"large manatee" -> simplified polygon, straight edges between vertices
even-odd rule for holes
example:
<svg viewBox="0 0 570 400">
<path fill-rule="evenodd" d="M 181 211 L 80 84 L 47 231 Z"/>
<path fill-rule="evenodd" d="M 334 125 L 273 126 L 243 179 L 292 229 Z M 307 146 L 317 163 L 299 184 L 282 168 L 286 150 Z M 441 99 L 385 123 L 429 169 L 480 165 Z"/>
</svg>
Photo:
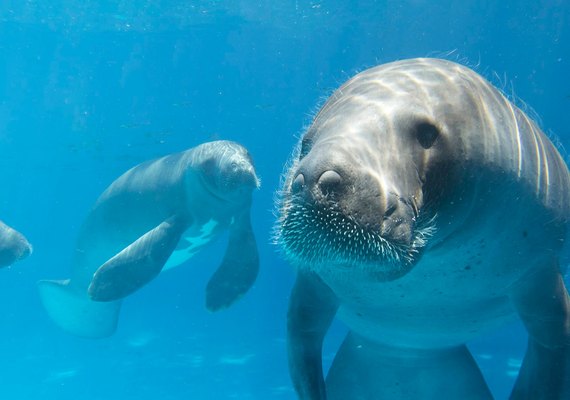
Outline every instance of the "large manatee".
<svg viewBox="0 0 570 400">
<path fill-rule="evenodd" d="M 245 293 L 256 279 L 259 264 L 257 247 L 250 221 L 250 210 L 253 190 L 260 185 L 250 156 L 245 148 L 235 142 L 215 141 L 200 145 L 192 149 L 141 164 L 129 170 L 111 184 L 99 198 L 83 224 L 77 242 L 70 279 L 59 281 L 40 281 L 39 286 L 44 306 L 54 321 L 65 330 L 75 335 L 94 338 L 109 336 L 115 331 L 121 300 L 150 281 L 163 270 L 181 264 L 224 231 L 229 229 L 229 242 L 221 265 L 207 284 L 206 305 L 211 310 L 217 310 L 228 306 Z"/>
<path fill-rule="evenodd" d="M 528 346 L 511 399 L 570 399 L 570 300 L 561 275 L 568 263 L 568 219 L 570 215 L 570 174 L 557 149 L 533 121 L 476 72 L 455 63 L 436 59 L 410 59 L 379 66 L 356 75 L 332 94 L 302 138 L 283 184 L 279 205 L 278 238 L 287 259 L 296 267 L 297 275 L 288 311 L 288 344 L 290 372 L 300 399 L 374 400 L 379 399 L 488 399 L 492 397 L 481 373 L 464 343 L 519 316 L 529 333 Z M 322 341 L 335 315 L 350 329 L 324 381 L 321 361 Z"/>
</svg>

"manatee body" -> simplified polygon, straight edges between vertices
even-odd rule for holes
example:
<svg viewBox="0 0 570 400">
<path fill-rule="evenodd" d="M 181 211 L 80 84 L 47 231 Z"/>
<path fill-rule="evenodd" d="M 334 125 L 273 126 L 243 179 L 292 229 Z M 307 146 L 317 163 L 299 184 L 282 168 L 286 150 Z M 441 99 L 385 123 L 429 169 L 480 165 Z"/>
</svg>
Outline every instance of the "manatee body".
<svg viewBox="0 0 570 400">
<path fill-rule="evenodd" d="M 568 261 L 568 219 L 570 215 L 570 174 L 556 147 L 529 117 L 474 71 L 452 62 L 435 59 L 410 59 L 378 66 L 358 74 L 332 94 L 301 139 L 283 185 L 279 202 L 278 239 L 286 258 L 296 267 L 297 275 L 288 311 L 288 345 L 290 373 L 300 399 L 488 399 L 492 396 L 465 343 L 519 316 L 529 333 L 528 347 L 511 399 L 570 399 L 570 302 L 562 276 Z M 335 315 L 350 329 L 324 381 L 320 346 Z"/>
<path fill-rule="evenodd" d="M 0 267 L 4 267 L 9 266 L 16 262 L 25 258 L 32 253 L 32 247 L 25 237 L 19 232 L 4 223 L 0 220 Z"/>
<path fill-rule="evenodd" d="M 76 245 L 70 279 L 59 281 L 39 281 L 39 288 L 44 306 L 54 321 L 66 331 L 79 336 L 95 338 L 109 336 L 115 331 L 122 298 L 137 290 L 155 277 L 163 270 L 182 264 L 223 232 L 229 230 L 229 241 L 222 263 L 207 285 L 206 304 L 211 311 L 227 307 L 244 294 L 255 281 L 259 264 L 257 247 L 250 221 L 250 210 L 253 190 L 260 186 L 249 153 L 239 144 L 227 141 L 216 141 L 203 144 L 189 150 L 140 164 L 125 173 L 110 185 L 99 198 L 82 225 Z"/>
</svg>

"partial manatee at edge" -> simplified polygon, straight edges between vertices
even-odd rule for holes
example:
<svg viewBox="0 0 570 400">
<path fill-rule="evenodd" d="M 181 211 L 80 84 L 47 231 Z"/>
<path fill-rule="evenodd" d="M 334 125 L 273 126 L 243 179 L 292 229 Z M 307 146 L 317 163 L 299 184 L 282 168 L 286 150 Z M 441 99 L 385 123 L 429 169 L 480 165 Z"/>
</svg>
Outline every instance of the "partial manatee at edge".
<svg viewBox="0 0 570 400">
<path fill-rule="evenodd" d="M 83 337 L 98 338 L 111 335 L 116 329 L 121 300 L 153 279 L 163 270 L 180 265 L 225 231 L 229 229 L 229 241 L 222 263 L 211 278 L 206 291 L 206 306 L 213 311 L 227 307 L 247 292 L 256 278 L 259 266 L 258 251 L 250 220 L 250 212 L 253 190 L 260 186 L 250 155 L 243 146 L 231 141 L 216 141 L 205 143 L 186 151 L 143 163 L 129 170 L 112 183 L 99 198 L 82 225 L 77 241 L 70 278 L 62 281 L 39 281 L 39 288 L 43 303 L 50 317 L 67 332 Z"/>
<path fill-rule="evenodd" d="M 22 234 L 11 227 L 0 221 L 0 267 L 7 267 L 20 260 L 24 259 L 32 253 L 32 247 L 26 238 Z"/>
</svg>

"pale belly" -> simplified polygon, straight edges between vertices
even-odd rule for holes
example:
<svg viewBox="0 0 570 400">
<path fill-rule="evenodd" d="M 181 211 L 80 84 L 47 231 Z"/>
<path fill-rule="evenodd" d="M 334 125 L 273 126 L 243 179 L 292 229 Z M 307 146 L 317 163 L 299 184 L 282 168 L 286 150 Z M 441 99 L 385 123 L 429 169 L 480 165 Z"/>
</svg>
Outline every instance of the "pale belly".
<svg viewBox="0 0 570 400">
<path fill-rule="evenodd" d="M 177 247 L 171 255 L 162 270 L 163 272 L 181 265 L 194 256 L 199 251 L 218 237 L 223 230 L 222 224 L 216 220 L 210 219 L 205 224 L 191 227 L 185 231 Z"/>
<path fill-rule="evenodd" d="M 399 286 L 387 285 L 383 288 L 361 287 L 360 294 L 364 294 L 365 301 L 356 294 L 349 298 L 344 297 L 337 316 L 353 331 L 375 342 L 396 346 L 419 348 L 432 348 L 454 346 L 464 343 L 515 318 L 515 312 L 505 293 L 494 295 L 486 294 L 478 296 L 470 292 L 470 288 L 465 285 L 449 282 L 455 285 L 454 289 L 465 289 L 466 294 L 462 296 L 455 290 L 448 290 L 435 284 L 424 284 L 420 289 L 410 281 Z"/>
<path fill-rule="evenodd" d="M 388 345 L 421 348 L 447 347 L 461 344 L 516 318 L 515 311 L 509 300 L 509 289 L 520 277 L 537 264 L 533 259 L 532 248 L 512 240 L 506 244 L 487 239 L 482 235 L 466 241 L 459 236 L 432 252 L 426 252 L 421 260 L 405 277 L 389 282 L 374 281 L 365 273 L 337 266 L 318 272 L 322 279 L 333 289 L 340 301 L 338 316 L 351 330 L 371 340 Z"/>
</svg>

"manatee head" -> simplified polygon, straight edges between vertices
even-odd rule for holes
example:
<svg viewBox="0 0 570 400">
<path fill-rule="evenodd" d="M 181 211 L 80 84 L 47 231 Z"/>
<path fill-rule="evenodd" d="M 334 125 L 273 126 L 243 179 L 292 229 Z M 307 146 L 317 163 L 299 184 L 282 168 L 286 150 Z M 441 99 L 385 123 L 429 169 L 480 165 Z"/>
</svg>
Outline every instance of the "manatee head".
<svg viewBox="0 0 570 400">
<path fill-rule="evenodd" d="M 32 247 L 25 237 L 19 232 L 1 222 L 0 223 L 0 267 L 5 267 L 25 258 L 32 253 Z"/>
<path fill-rule="evenodd" d="M 216 198 L 224 201 L 239 202 L 251 198 L 251 194 L 253 189 L 259 188 L 260 182 L 256 174 L 252 159 L 247 149 L 235 142 L 227 141 L 215 141 L 202 144 L 197 147 L 193 153 L 193 160 L 194 170 L 198 175 L 203 185 L 210 194 Z"/>
<path fill-rule="evenodd" d="M 276 237 L 286 257 L 296 266 L 318 271 L 323 268 L 360 268 L 380 280 L 392 280 L 404 275 L 412 269 L 435 234 L 439 203 L 457 180 L 453 152 L 449 150 L 451 133 L 460 125 L 463 118 L 458 107 L 453 104 L 454 92 L 449 90 L 445 71 L 406 64 L 373 68 L 355 76 L 334 93 L 319 112 L 299 143 L 284 177 L 277 207 L 278 218 Z"/>
</svg>

